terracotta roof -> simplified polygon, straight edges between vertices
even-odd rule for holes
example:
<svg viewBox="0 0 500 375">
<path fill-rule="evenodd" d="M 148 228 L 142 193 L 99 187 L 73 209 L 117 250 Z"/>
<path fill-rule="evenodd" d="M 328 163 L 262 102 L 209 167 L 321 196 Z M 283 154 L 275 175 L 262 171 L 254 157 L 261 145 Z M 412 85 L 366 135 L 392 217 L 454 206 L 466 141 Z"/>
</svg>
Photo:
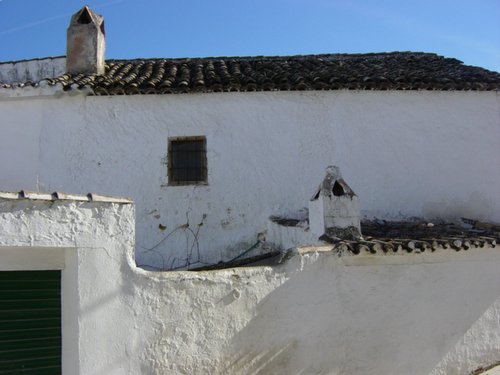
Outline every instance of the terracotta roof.
<svg viewBox="0 0 500 375">
<path fill-rule="evenodd" d="M 490 248 L 500 244 L 500 225 L 462 218 L 463 225 L 445 223 L 435 224 L 423 222 L 397 222 L 375 221 L 364 221 L 361 225 L 363 239 L 346 240 L 325 235 L 320 238 L 334 245 L 333 249 L 350 252 L 354 254 L 388 254 L 401 252 L 412 253 L 433 252 L 439 249 L 468 250 L 474 248 Z"/>
<path fill-rule="evenodd" d="M 315 90 L 334 90 L 341 89 L 366 90 L 500 90 L 500 73 L 489 71 L 482 68 L 465 65 L 458 60 L 429 53 L 411 52 L 394 52 L 390 53 L 355 54 L 337 54 L 265 57 L 229 57 L 165 59 L 110 60 L 106 64 L 106 70 L 103 76 L 65 74 L 56 78 L 43 80 L 49 85 L 60 84 L 66 90 L 89 88 L 95 95 L 154 94 L 204 92 Z M 35 86 L 40 83 L 28 83 Z M 12 87 L 4 83 L 3 87 Z"/>
</svg>

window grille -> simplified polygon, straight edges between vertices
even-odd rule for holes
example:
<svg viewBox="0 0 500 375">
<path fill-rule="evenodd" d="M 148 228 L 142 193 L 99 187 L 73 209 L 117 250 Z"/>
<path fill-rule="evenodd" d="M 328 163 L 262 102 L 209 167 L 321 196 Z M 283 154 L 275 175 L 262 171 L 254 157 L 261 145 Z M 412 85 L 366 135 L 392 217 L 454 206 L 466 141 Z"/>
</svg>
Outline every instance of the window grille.
<svg viewBox="0 0 500 375">
<path fill-rule="evenodd" d="M 169 139 L 168 154 L 168 177 L 169 185 L 190 185 L 207 183 L 206 137 L 196 136 L 198 137 L 182 137 Z"/>
</svg>

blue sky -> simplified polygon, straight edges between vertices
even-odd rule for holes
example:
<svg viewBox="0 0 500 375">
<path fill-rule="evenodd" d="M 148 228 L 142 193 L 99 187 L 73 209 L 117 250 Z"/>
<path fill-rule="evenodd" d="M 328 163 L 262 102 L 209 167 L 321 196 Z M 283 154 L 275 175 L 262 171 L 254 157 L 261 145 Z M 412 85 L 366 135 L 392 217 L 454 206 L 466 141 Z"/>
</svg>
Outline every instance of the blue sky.
<svg viewBox="0 0 500 375">
<path fill-rule="evenodd" d="M 314 54 L 319 53 L 345 53 L 393 51 L 424 51 L 457 58 L 467 64 L 500 71 L 500 0 L 224 0 L 89 0 L 85 2 L 74 0 L 0 0 L 0 61 L 6 61 L 51 56 L 64 55 L 66 31 L 70 16 L 86 4 L 105 17 L 107 47 L 106 58 L 229 56 Z"/>
</svg>

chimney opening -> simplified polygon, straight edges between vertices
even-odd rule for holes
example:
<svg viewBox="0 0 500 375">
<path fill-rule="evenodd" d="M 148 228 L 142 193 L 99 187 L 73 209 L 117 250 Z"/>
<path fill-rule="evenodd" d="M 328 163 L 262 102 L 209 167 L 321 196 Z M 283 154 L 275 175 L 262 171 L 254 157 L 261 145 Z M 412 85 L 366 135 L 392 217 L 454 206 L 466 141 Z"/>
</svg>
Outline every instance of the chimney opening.
<svg viewBox="0 0 500 375">
<path fill-rule="evenodd" d="M 343 196 L 345 193 L 344 188 L 337 182 L 339 181 L 335 181 L 334 185 L 332 189 L 334 196 Z"/>
<path fill-rule="evenodd" d="M 92 21 L 91 15 L 89 13 L 87 9 L 84 9 L 81 13 L 77 20 L 77 23 L 82 24 L 90 24 Z"/>
</svg>

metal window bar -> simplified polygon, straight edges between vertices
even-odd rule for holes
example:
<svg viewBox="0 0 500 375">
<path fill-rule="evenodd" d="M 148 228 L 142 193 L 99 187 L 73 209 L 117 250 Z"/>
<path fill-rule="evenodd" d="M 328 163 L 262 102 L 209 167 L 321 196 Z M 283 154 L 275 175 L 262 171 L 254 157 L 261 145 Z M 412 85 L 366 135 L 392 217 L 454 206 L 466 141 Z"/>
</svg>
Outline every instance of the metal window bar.
<svg viewBox="0 0 500 375">
<path fill-rule="evenodd" d="M 188 138 L 172 139 L 169 142 L 169 184 L 174 185 L 186 185 L 207 182 L 206 151 L 206 139 L 203 137 L 186 137 Z"/>
</svg>

